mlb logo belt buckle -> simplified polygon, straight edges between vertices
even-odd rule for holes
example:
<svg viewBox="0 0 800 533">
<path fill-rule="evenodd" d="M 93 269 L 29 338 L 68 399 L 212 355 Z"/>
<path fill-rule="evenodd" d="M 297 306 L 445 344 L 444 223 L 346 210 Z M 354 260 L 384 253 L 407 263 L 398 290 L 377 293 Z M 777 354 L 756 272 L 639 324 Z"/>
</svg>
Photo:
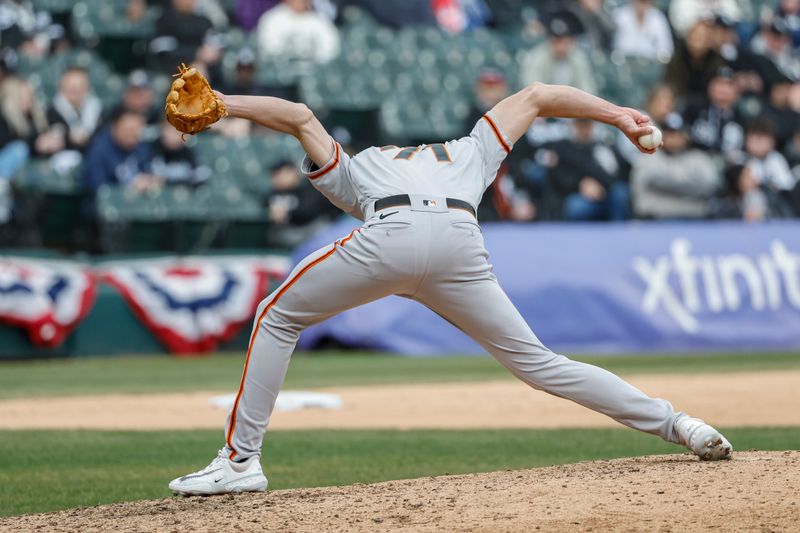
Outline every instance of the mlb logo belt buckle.
<svg viewBox="0 0 800 533">
<path fill-rule="evenodd" d="M 437 212 L 448 212 L 447 200 L 443 197 L 427 195 L 409 195 L 411 203 L 411 209 L 414 211 Z"/>
</svg>

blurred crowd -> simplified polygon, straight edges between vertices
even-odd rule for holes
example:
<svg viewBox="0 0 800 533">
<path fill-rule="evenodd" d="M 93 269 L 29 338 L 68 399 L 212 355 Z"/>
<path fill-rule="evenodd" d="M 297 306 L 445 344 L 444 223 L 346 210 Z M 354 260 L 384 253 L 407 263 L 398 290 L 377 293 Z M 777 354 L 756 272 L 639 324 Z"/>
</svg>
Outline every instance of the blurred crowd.
<svg viewBox="0 0 800 533">
<path fill-rule="evenodd" d="M 664 11 L 651 0 L 623 1 L 615 10 L 605 10 L 603 0 L 585 0 L 568 9 L 559 1 L 537 21 L 548 35 L 546 40 L 525 54 L 520 66 L 523 84 L 538 81 L 573 85 L 593 93 L 598 89 L 588 51 L 600 47 L 627 57 L 641 57 L 665 63 L 663 78 L 647 88 L 648 97 L 639 105 L 663 131 L 663 147 L 654 156 L 642 156 L 625 137 L 589 121 L 539 120 L 517 144 L 482 206 L 482 219 L 541 220 L 588 220 L 741 218 L 749 221 L 800 216 L 800 26 L 800 2 L 792 0 L 767 3 L 757 17 L 752 15 L 753 6 L 747 1 L 673 0 Z M 476 82 L 476 105 L 464 128 L 512 91 L 502 71 L 483 71 Z"/>
<path fill-rule="evenodd" d="M 754 221 L 800 215 L 800 0 L 616 0 L 406 0 L 397 3 L 378 0 L 120 0 L 86 4 L 85 14 L 72 2 L 4 0 L 0 5 L 0 243 L 32 247 L 43 244 L 36 227 L 49 216 L 48 203 L 24 198 L 27 170 L 44 163 L 55 180 L 72 180 L 82 197 L 71 216 L 82 237 L 70 241 L 70 246 L 100 252 L 96 193 L 103 188 L 122 188 L 146 196 L 170 187 L 203 188 L 224 172 L 205 163 L 163 119 L 162 102 L 169 75 L 180 62 L 198 66 L 222 92 L 299 97 L 295 86 L 268 83 L 256 71 L 264 58 L 276 58 L 313 69 L 346 53 L 340 30 L 343 12 L 356 6 L 382 25 L 390 28 L 431 27 L 449 35 L 484 29 L 501 32 L 510 27 L 539 38 L 517 56 L 513 80 L 506 69 L 482 68 L 475 72 L 474 101 L 461 129 L 466 135 L 483 113 L 522 85 L 535 81 L 572 85 L 597 94 L 599 81 L 591 53 L 598 51 L 661 66 L 659 78 L 643 89 L 647 100 L 637 103 L 664 132 L 664 147 L 653 156 L 643 156 L 617 132 L 589 121 L 539 120 L 514 148 L 479 209 L 481 220 L 591 220 L 739 218 Z M 264 195 L 258 199 L 266 221 L 265 246 L 292 246 L 337 215 L 300 175 L 297 162 L 281 156 L 266 166 Z M 112 10 L 111 18 L 134 28 L 151 18 L 152 34 L 128 39 L 86 37 L 76 26 L 98 6 Z M 330 113 L 320 113 L 339 141 L 350 151 L 398 139 L 366 138 Z M 29 68 L 55 57 L 73 58 L 78 50 L 92 53 L 89 63 L 66 59 L 49 95 L 42 84 L 48 73 Z M 228 119 L 213 132 L 232 139 L 268 135 L 247 124 Z M 226 63 L 228 37 L 235 29 L 253 45 L 242 47 Z M 108 75 L 94 71 L 96 57 L 112 65 Z"/>
</svg>

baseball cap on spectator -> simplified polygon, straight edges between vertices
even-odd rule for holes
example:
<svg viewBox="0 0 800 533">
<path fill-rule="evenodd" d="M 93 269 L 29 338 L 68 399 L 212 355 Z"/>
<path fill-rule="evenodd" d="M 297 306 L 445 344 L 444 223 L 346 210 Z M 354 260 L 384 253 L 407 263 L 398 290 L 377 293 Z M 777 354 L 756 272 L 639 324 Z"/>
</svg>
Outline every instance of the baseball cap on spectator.
<svg viewBox="0 0 800 533">
<path fill-rule="evenodd" d="M 334 139 L 338 143 L 343 146 L 349 146 L 352 142 L 352 135 L 350 131 L 346 128 L 342 126 L 335 126 L 332 130 L 331 135 Z"/>
<path fill-rule="evenodd" d="M 719 27 L 729 29 L 733 29 L 735 26 L 735 21 L 728 16 L 721 13 L 717 13 L 714 18 L 714 24 Z"/>
<path fill-rule="evenodd" d="M 18 53 L 12 48 L 3 48 L 0 52 L 0 74 L 12 73 L 16 71 L 19 61 Z"/>
<path fill-rule="evenodd" d="M 685 133 L 686 131 L 685 123 L 683 119 L 680 114 L 674 112 L 667 115 L 664 120 L 663 127 L 664 132 L 681 132 Z"/>
<path fill-rule="evenodd" d="M 735 79 L 735 73 L 733 69 L 728 66 L 723 66 L 715 71 L 713 78 L 720 78 L 731 81 Z"/>
<path fill-rule="evenodd" d="M 550 20 L 547 25 L 547 32 L 552 37 L 564 37 L 573 35 L 573 31 L 568 22 L 563 16 L 557 16 Z"/>
<path fill-rule="evenodd" d="M 134 70 L 129 74 L 127 84 L 128 88 L 149 88 L 151 85 L 151 81 L 149 75 L 143 70 Z"/>
<path fill-rule="evenodd" d="M 506 82 L 506 77 L 504 73 L 500 70 L 495 68 L 484 68 L 480 73 L 478 77 L 478 82 L 482 83 L 491 84 L 498 84 Z"/>
<path fill-rule="evenodd" d="M 768 30 L 772 33 L 776 35 L 788 35 L 791 31 L 785 19 L 781 17 L 774 17 L 768 26 Z"/>
<path fill-rule="evenodd" d="M 253 67 L 256 61 L 256 57 L 255 53 L 252 49 L 248 47 L 244 47 L 237 53 L 236 60 L 236 64 L 237 68 L 242 67 Z"/>
</svg>

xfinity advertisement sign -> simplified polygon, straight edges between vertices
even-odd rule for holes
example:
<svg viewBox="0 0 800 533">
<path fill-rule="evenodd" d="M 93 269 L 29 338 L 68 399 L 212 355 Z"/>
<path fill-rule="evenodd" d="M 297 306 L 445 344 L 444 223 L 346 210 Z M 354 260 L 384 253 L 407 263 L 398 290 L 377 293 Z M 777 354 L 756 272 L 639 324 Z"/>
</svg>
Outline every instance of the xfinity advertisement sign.
<svg viewBox="0 0 800 533">
<path fill-rule="evenodd" d="M 800 221 L 781 221 L 759 224 L 734 221 L 685 223 L 636 222 L 624 224 L 485 224 L 482 231 L 498 281 L 537 335 L 552 350 L 567 354 L 644 353 L 763 350 L 790 350 L 800 348 Z M 412 355 L 482 353 L 482 349 L 455 328 L 419 304 L 395 296 L 342 314 L 306 331 L 300 345 L 310 348 L 325 338 L 356 347 L 388 350 Z M 321 235 L 302 252 L 310 251 L 347 234 L 354 224 L 348 223 Z M 475 302 L 475 312 L 481 312 L 481 302 Z"/>
<path fill-rule="evenodd" d="M 757 311 L 779 311 L 785 304 L 796 311 L 800 311 L 800 255 L 793 254 L 782 240 L 774 239 L 770 244 L 768 252 L 752 256 L 741 253 L 714 255 L 692 255 L 692 243 L 686 238 L 676 238 L 671 242 L 668 253 L 652 260 L 638 256 L 633 259 L 632 266 L 646 286 L 642 299 L 642 308 L 648 315 L 663 310 L 687 333 L 697 333 L 702 328 L 697 316 L 704 311 L 712 314 L 737 313 L 745 305 Z"/>
</svg>

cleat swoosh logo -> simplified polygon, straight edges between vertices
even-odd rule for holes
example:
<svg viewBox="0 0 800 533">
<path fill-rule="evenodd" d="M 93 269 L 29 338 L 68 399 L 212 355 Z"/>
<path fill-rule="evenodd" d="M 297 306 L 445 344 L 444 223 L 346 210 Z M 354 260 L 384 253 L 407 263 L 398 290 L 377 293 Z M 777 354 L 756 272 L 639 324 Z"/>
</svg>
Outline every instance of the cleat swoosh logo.
<svg viewBox="0 0 800 533">
<path fill-rule="evenodd" d="M 210 472 L 206 472 L 194 474 L 187 475 L 180 478 L 181 481 L 186 481 L 184 480 L 191 479 L 205 476 L 207 475 L 215 472 L 219 472 L 221 469 L 221 467 Z"/>
</svg>

